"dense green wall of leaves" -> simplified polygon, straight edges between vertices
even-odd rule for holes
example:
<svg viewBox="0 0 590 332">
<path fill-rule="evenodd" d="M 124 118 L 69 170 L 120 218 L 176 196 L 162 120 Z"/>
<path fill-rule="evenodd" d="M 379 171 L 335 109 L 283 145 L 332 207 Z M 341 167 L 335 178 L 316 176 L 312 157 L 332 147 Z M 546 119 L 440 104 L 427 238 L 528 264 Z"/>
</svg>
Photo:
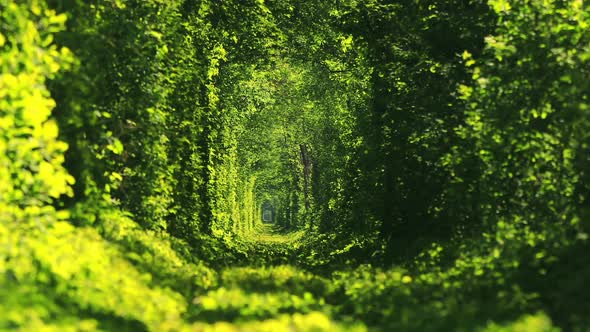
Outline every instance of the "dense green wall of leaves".
<svg viewBox="0 0 590 332">
<path fill-rule="evenodd" d="M 589 174 L 590 4 L 584 0 L 342 0 L 338 1 L 188 0 L 0 0 L 0 313 L 0 330 L 145 330 L 164 331 L 226 329 L 365 330 L 353 317 L 374 329 L 415 331 L 463 329 L 487 331 L 554 331 L 553 323 L 567 330 L 584 331 L 590 303 L 584 283 L 590 276 L 588 261 Z M 263 209 L 271 209 L 274 228 L 292 232 L 288 241 L 270 240 L 261 235 Z M 213 324 L 218 318 L 238 323 L 234 326 Z M 263 285 L 274 293 L 260 293 L 253 285 Z"/>
</svg>

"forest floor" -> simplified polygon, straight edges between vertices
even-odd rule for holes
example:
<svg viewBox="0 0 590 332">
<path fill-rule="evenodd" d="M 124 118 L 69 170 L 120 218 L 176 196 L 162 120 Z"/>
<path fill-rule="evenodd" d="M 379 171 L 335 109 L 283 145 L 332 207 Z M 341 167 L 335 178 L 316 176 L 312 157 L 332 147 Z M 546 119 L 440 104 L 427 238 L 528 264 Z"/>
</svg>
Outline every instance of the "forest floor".
<svg viewBox="0 0 590 332">
<path fill-rule="evenodd" d="M 73 226 L 66 222 L 58 222 L 33 240 L 21 244 L 21 259 L 3 261 L 22 274 L 9 277 L 0 286 L 0 331 L 182 331 L 193 332 L 216 331 L 238 332 L 247 331 L 291 332 L 346 331 L 406 331 L 557 332 L 548 316 L 534 308 L 519 307 L 521 302 L 533 296 L 532 292 L 511 293 L 507 286 L 501 289 L 483 276 L 477 279 L 459 268 L 410 270 L 397 266 L 381 267 L 344 259 L 339 251 L 330 252 L 326 247 L 334 241 L 330 238 L 314 237 L 302 231 L 286 233 L 271 225 L 259 225 L 253 232 L 224 246 L 218 242 L 206 243 L 198 247 L 208 251 L 196 256 L 184 243 L 154 232 L 147 232 L 115 209 L 109 213 L 104 212 L 97 228 Z M 52 251 L 43 250 L 45 243 L 52 243 Z M 200 261 L 198 257 L 214 257 L 214 260 Z M 583 317 L 585 307 L 580 307 L 579 317 Z M 567 307 L 568 313 L 577 308 Z"/>
<path fill-rule="evenodd" d="M 503 332 L 516 331 L 554 332 L 559 331 L 543 312 L 516 314 L 508 307 L 500 306 L 497 310 L 492 297 L 482 305 L 472 302 L 481 291 L 478 287 L 466 291 L 462 285 L 443 287 L 445 273 L 427 273 L 423 275 L 411 275 L 407 270 L 400 268 L 381 269 L 367 264 L 360 265 L 351 263 L 315 265 L 309 263 L 318 259 L 308 257 L 311 248 L 305 248 L 307 237 L 305 231 L 285 232 L 272 225 L 261 225 L 239 246 L 244 248 L 244 258 L 217 268 L 218 278 L 217 285 L 196 296 L 189 307 L 188 321 L 196 322 L 197 331 L 445 331 Z"/>
<path fill-rule="evenodd" d="M 292 232 L 284 232 L 281 227 L 273 224 L 266 224 L 264 223 L 257 226 L 256 231 L 249 240 L 253 243 L 263 247 L 284 247 L 288 248 L 291 247 L 299 241 L 304 236 L 305 232 L 303 230 Z"/>
<path fill-rule="evenodd" d="M 236 266 L 229 266 L 219 271 L 219 283 L 217 287 L 194 299 L 192 307 L 197 309 L 191 313 L 191 320 L 209 323 L 202 326 L 205 330 L 222 331 L 346 331 L 367 331 L 365 324 L 349 316 L 340 314 L 337 306 L 340 298 L 332 280 L 316 275 L 303 268 L 296 266 L 298 250 L 305 231 L 287 232 L 271 224 L 259 225 L 252 237 L 242 243 L 247 250 L 247 259 Z"/>
</svg>

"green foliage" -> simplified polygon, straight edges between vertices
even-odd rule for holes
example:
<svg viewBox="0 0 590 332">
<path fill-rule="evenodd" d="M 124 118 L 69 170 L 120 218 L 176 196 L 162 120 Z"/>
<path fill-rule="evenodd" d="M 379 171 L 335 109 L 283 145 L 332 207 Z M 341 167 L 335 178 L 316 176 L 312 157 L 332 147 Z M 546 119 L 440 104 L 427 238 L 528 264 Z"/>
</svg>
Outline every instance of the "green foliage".
<svg viewBox="0 0 590 332">
<path fill-rule="evenodd" d="M 249 267 L 241 268 L 236 268 L 224 271 L 221 278 L 223 283 L 228 286 L 237 287 L 252 291 L 264 291 L 268 292 L 275 291 L 279 291 L 283 289 L 288 289 L 291 294 L 296 294 L 302 296 L 309 293 L 320 296 L 329 292 L 330 286 L 327 280 L 307 272 L 296 269 L 288 265 L 281 265 L 268 268 L 253 268 Z"/>
<path fill-rule="evenodd" d="M 287 292 L 271 293 L 247 293 L 240 289 L 231 289 L 219 288 L 195 299 L 197 303 L 197 308 L 194 316 L 203 320 L 208 320 L 213 322 L 217 320 L 226 319 L 234 320 L 239 317 L 241 320 L 270 318 L 281 313 L 301 312 L 308 313 L 314 310 L 319 310 L 324 303 L 320 301 L 316 301 L 310 293 L 306 293 L 301 297 Z"/>
<path fill-rule="evenodd" d="M 137 224 L 127 217 L 123 216 L 117 211 L 111 211 L 107 213 L 102 213 L 99 228 L 100 233 L 105 239 L 120 245 L 121 249 L 127 259 L 136 266 L 139 270 L 150 273 L 153 279 L 150 283 L 164 287 L 171 288 L 187 297 L 192 295 L 195 291 L 208 289 L 217 284 L 217 274 L 199 261 L 192 262 L 188 261 L 190 253 L 181 256 L 179 252 L 185 251 L 188 246 L 184 241 L 175 239 L 164 233 L 157 233 L 153 231 L 141 229 Z"/>
<path fill-rule="evenodd" d="M 76 0 L 0 0 L 0 311 L 0 330 L 81 331 L 107 330 L 152 331 L 375 331 L 583 331 L 589 323 L 588 261 L 589 131 L 590 8 L 587 1 L 541 0 L 313 1 Z M 262 224 L 263 211 L 271 212 L 272 224 Z"/>
<path fill-rule="evenodd" d="M 55 104 L 46 87 L 46 81 L 54 77 L 59 70 L 69 67 L 73 61 L 72 53 L 67 49 L 52 44 L 54 33 L 63 29 L 65 17 L 47 9 L 42 2 L 36 1 L 21 3 L 10 1 L 3 1 L 0 5 L 2 9 L 0 35 L 0 127 L 2 134 L 0 140 L 0 223 L 23 223 L 23 227 L 34 219 L 41 225 L 50 223 L 56 218 L 64 218 L 66 213 L 57 214 L 51 203 L 62 195 L 73 195 L 70 186 L 75 181 L 63 167 L 63 154 L 68 145 L 58 139 L 58 126 L 50 116 Z"/>
<path fill-rule="evenodd" d="M 364 326 L 357 324 L 346 325 L 332 322 L 327 316 L 319 312 L 312 312 L 308 314 L 297 314 L 290 316 L 283 315 L 276 319 L 265 320 L 260 322 L 251 323 L 253 322 L 236 325 L 225 323 L 216 323 L 212 325 L 196 325 L 196 331 L 228 331 L 226 332 L 250 331 L 254 330 L 259 331 L 266 331 L 270 332 L 281 331 L 316 332 L 327 331 L 345 331 L 362 332 L 367 330 Z"/>
<path fill-rule="evenodd" d="M 108 242 L 104 241 L 94 229 L 84 228 L 77 229 L 65 222 L 56 222 L 42 231 L 25 231 L 12 226 L 2 228 L 3 247 L 12 249 L 2 254 L 2 289 L 11 290 L 4 305 L 10 303 L 0 324 L 5 328 L 19 328 L 25 330 L 32 327 L 27 324 L 55 323 L 60 324 L 64 313 L 69 317 L 103 317 L 105 323 L 154 330 L 174 330 L 183 323 L 179 316 L 185 311 L 186 305 L 179 294 L 160 288 L 150 288 L 146 284 L 151 277 L 137 270 L 114 248 Z M 92 326 L 89 322 L 80 321 L 81 326 L 87 325 Z M 26 294 L 32 295 L 32 299 L 26 298 Z"/>
<path fill-rule="evenodd" d="M 561 331 L 557 328 L 553 327 L 549 318 L 544 314 L 540 313 L 533 315 L 526 315 L 516 321 L 512 323 L 500 325 L 495 323 L 490 323 L 483 329 L 480 331 L 493 332 L 518 332 L 523 331 L 548 332 L 552 332 Z"/>
</svg>

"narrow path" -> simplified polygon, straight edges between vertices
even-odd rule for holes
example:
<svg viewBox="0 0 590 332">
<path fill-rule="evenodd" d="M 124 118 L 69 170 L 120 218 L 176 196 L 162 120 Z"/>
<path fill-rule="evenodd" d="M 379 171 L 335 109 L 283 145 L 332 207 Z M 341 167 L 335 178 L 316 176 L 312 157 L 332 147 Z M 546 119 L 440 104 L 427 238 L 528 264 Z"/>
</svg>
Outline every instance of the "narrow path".
<svg viewBox="0 0 590 332">
<path fill-rule="evenodd" d="M 296 263 L 299 258 L 298 255 L 302 240 L 305 234 L 303 230 L 292 232 L 286 232 L 279 226 L 271 224 L 262 224 L 257 226 L 253 232 L 240 240 L 239 248 L 246 252 L 248 265 L 264 267 L 282 265 L 292 265 Z"/>
<path fill-rule="evenodd" d="M 210 323 L 203 326 L 204 330 L 218 331 L 252 331 L 255 325 L 255 331 L 366 331 L 364 325 L 338 313 L 337 308 L 330 304 L 338 294 L 331 281 L 294 266 L 298 246 L 304 235 L 303 231 L 284 233 L 280 228 L 273 225 L 266 224 L 260 226 L 244 244 L 248 246 L 249 264 L 245 266 L 224 268 L 220 273 L 220 285 L 195 299 L 190 313 L 191 319 Z"/>
<path fill-rule="evenodd" d="M 257 228 L 251 239 L 255 242 L 264 245 L 293 245 L 302 238 L 305 233 L 303 230 L 288 233 L 282 232 L 281 227 L 273 224 L 260 224 Z"/>
</svg>

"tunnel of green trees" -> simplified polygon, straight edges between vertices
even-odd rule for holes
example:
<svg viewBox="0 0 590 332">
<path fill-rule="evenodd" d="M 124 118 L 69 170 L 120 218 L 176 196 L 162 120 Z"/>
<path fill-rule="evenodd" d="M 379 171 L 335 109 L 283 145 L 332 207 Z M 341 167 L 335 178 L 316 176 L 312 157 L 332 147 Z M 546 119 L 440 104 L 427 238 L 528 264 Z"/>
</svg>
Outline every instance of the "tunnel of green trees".
<svg viewBox="0 0 590 332">
<path fill-rule="evenodd" d="M 590 1 L 581 0 L 0 0 L 0 331 L 365 331 L 590 331 Z"/>
</svg>

